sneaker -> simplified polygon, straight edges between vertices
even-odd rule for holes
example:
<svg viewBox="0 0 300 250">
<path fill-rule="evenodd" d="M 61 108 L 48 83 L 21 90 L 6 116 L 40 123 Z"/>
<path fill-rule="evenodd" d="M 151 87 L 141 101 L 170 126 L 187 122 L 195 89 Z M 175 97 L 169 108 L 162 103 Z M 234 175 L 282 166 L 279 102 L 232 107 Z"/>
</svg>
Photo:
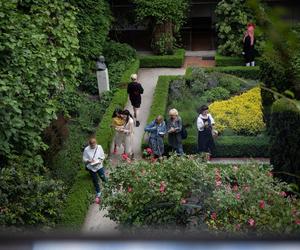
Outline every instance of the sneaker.
<svg viewBox="0 0 300 250">
<path fill-rule="evenodd" d="M 139 127 L 140 126 L 140 122 L 138 121 L 136 121 L 136 127 Z"/>
</svg>

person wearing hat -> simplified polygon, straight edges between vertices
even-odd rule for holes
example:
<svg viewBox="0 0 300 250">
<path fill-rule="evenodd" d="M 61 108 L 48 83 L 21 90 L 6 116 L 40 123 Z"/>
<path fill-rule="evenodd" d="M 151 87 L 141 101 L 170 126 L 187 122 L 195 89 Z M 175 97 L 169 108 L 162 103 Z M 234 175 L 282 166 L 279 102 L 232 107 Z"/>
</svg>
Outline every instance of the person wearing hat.
<svg viewBox="0 0 300 250">
<path fill-rule="evenodd" d="M 141 84 L 137 82 L 137 76 L 136 74 L 132 74 L 131 77 L 132 82 L 128 84 L 127 91 L 130 100 L 133 107 L 134 115 L 135 120 L 136 118 L 136 126 L 137 128 L 140 124 L 139 120 L 138 119 L 138 109 L 140 108 L 141 102 L 141 94 L 143 94 L 144 90 Z"/>
</svg>

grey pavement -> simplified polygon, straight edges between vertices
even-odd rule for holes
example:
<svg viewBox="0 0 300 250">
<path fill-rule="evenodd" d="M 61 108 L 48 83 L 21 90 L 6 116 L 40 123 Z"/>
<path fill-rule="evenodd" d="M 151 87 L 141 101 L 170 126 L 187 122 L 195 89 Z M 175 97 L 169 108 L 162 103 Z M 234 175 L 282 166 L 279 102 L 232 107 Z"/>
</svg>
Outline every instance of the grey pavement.
<svg viewBox="0 0 300 250">
<path fill-rule="evenodd" d="M 159 76 L 162 75 L 181 75 L 185 74 L 185 69 L 183 68 L 176 69 L 172 68 L 151 68 L 147 69 L 141 68 L 138 73 L 138 80 L 142 85 L 144 89 L 144 93 L 142 96 L 142 102 L 140 110 L 139 109 L 138 119 L 140 122 L 140 126 L 135 128 L 134 133 L 133 148 L 134 154 L 136 159 L 140 159 L 141 155 L 141 144 L 145 126 L 150 112 L 150 108 L 152 103 L 154 90 Z M 107 214 L 107 210 L 100 210 L 98 204 L 94 203 L 90 205 L 82 230 L 85 233 L 100 233 L 102 234 L 111 233 L 118 234 L 117 223 L 104 216 Z M 113 157 L 114 159 L 119 158 L 123 150 L 119 149 L 117 155 Z M 129 101 L 126 106 L 129 110 L 129 111 L 133 113 L 132 107 Z"/>
</svg>

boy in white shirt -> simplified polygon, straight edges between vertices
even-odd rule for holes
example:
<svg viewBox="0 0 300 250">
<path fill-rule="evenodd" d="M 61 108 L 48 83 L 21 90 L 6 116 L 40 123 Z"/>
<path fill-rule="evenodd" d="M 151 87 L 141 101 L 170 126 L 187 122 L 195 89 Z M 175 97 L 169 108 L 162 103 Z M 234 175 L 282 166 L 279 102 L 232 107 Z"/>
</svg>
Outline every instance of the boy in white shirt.
<svg viewBox="0 0 300 250">
<path fill-rule="evenodd" d="M 105 174 L 105 169 L 103 165 L 103 161 L 105 158 L 104 152 L 101 146 L 102 145 L 97 145 L 97 141 L 94 137 L 89 139 L 89 145 L 84 149 L 83 156 L 83 161 L 91 175 L 96 192 L 96 197 L 95 201 L 98 205 L 100 202 L 100 198 L 101 194 L 97 176 L 98 174 L 102 181 L 106 182 L 107 180 Z"/>
</svg>

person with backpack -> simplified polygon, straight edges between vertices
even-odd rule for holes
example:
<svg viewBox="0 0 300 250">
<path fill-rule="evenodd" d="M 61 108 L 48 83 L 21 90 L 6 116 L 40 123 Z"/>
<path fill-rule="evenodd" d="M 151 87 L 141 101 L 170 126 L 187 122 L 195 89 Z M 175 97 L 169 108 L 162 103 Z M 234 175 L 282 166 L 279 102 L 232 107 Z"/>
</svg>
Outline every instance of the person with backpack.
<svg viewBox="0 0 300 250">
<path fill-rule="evenodd" d="M 209 110 L 208 106 L 204 105 L 202 106 L 201 106 L 199 111 L 199 115 L 197 119 L 198 139 L 198 153 L 205 153 L 206 159 L 209 160 L 215 149 L 215 145 L 213 137 L 213 133 L 217 133 L 213 128 L 213 127 L 215 123 L 213 118 L 211 114 L 209 114 Z"/>
<path fill-rule="evenodd" d="M 141 94 L 143 94 L 144 90 L 142 86 L 138 81 L 137 83 L 137 76 L 136 74 L 132 74 L 131 77 L 132 82 L 128 84 L 127 91 L 130 100 L 133 107 L 134 115 L 134 117 L 136 120 L 135 124 L 137 128 L 140 124 L 140 123 L 138 119 L 138 109 L 140 108 L 141 102 Z"/>
<path fill-rule="evenodd" d="M 105 169 L 103 165 L 103 162 L 105 158 L 105 155 L 101 145 L 98 145 L 95 137 L 93 137 L 89 139 L 89 145 L 84 149 L 83 154 L 83 161 L 92 178 L 93 183 L 95 188 L 96 194 L 95 202 L 99 205 L 101 196 L 100 187 L 98 181 L 98 175 L 103 182 L 107 182 L 107 179 L 105 175 Z"/>
<path fill-rule="evenodd" d="M 182 128 L 183 130 L 182 120 L 178 113 L 179 112 L 175 109 L 171 109 L 169 112 L 169 119 L 167 123 L 168 142 L 174 151 L 175 150 L 178 155 L 182 155 L 184 154 L 183 150 L 182 141 Z"/>
<path fill-rule="evenodd" d="M 163 116 L 159 115 L 159 116 L 149 124 L 146 126 L 144 130 L 150 134 L 149 137 L 149 146 L 153 151 L 155 160 L 157 158 L 161 158 L 164 153 L 164 145 L 163 138 L 167 131 L 166 130 L 166 125 Z"/>
</svg>

